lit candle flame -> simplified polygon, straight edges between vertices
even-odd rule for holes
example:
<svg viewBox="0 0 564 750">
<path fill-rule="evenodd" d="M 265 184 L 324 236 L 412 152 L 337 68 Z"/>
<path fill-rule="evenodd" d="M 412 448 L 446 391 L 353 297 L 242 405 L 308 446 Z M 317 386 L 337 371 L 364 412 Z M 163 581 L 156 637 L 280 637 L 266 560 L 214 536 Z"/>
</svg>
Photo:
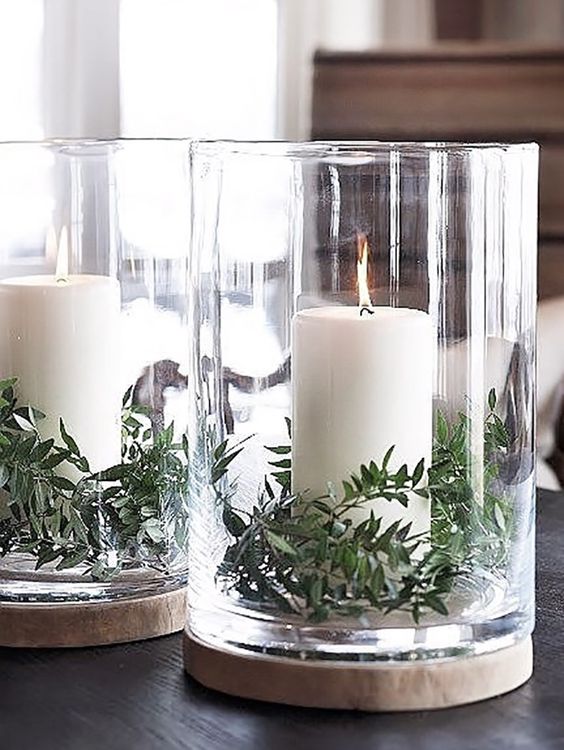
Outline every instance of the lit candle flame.
<svg viewBox="0 0 564 750">
<path fill-rule="evenodd" d="M 371 314 L 372 312 L 372 303 L 370 297 L 368 286 L 368 260 L 369 250 L 367 238 L 365 234 L 359 233 L 357 237 L 358 256 L 357 263 L 358 291 L 360 312 L 361 316 L 364 310 Z"/>
<path fill-rule="evenodd" d="M 57 254 L 57 258 L 55 276 L 57 283 L 67 283 L 68 279 L 69 256 L 68 245 L 68 234 L 66 226 L 63 226 L 60 236 Z"/>
</svg>

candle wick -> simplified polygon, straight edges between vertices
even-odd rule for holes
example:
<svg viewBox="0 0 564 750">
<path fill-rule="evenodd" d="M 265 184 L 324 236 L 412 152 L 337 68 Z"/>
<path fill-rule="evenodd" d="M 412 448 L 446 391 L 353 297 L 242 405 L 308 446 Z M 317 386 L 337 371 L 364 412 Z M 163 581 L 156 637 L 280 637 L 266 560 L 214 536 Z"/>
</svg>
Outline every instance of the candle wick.
<svg viewBox="0 0 564 750">
<path fill-rule="evenodd" d="M 374 310 L 373 310 L 367 306 L 362 306 L 360 310 L 360 316 L 361 318 L 364 312 L 365 312 L 369 314 L 369 315 L 373 315 L 374 314 Z"/>
</svg>

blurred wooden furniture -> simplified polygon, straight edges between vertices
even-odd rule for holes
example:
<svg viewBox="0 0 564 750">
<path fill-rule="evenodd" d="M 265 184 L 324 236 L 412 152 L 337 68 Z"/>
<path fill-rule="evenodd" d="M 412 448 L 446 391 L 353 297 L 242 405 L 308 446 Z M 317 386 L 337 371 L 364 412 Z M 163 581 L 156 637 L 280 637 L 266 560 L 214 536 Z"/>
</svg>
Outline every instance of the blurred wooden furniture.
<svg viewBox="0 0 564 750">
<path fill-rule="evenodd" d="M 536 141 L 541 145 L 539 293 L 542 298 L 564 294 L 564 49 L 538 49 L 475 42 L 440 45 L 425 51 L 346 53 L 318 52 L 315 57 L 313 97 L 312 136 L 317 139 L 441 140 L 470 141 Z"/>
</svg>

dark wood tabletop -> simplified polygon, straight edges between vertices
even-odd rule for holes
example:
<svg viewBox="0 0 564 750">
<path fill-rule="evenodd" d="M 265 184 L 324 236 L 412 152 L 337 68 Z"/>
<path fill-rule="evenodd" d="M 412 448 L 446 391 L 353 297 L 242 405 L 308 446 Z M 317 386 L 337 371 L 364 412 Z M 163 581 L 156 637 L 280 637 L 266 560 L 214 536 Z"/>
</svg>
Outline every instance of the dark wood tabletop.
<svg viewBox="0 0 564 750">
<path fill-rule="evenodd" d="M 471 706 L 434 712 L 380 715 L 301 709 L 243 701 L 216 694 L 195 684 L 182 672 L 180 636 L 122 646 L 65 651 L 0 649 L 0 750 L 318 750 L 400 750 L 503 750 L 564 749 L 564 494 L 540 492 L 539 504 L 537 582 L 538 594 L 537 628 L 535 634 L 535 673 L 529 684 L 506 696 Z"/>
</svg>

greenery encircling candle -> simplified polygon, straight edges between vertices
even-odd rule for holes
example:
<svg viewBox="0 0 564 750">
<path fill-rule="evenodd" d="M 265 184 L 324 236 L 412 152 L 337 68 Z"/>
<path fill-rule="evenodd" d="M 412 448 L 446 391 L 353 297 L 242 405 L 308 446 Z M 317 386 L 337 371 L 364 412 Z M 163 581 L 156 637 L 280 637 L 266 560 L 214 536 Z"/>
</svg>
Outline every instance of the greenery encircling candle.
<svg viewBox="0 0 564 750">
<path fill-rule="evenodd" d="M 146 408 L 132 404 L 131 389 L 124 396 L 122 418 L 122 462 L 100 472 L 92 472 L 88 460 L 61 419 L 59 424 L 60 440 L 42 438 L 38 425 L 45 416 L 33 407 L 17 403 L 16 378 L 0 381 L 0 557 L 15 552 L 31 554 L 36 560 L 36 568 L 52 562 L 58 570 L 81 566 L 81 572 L 105 581 L 127 568 L 147 567 L 166 572 L 173 563 L 173 548 L 183 548 L 187 533 L 187 442 L 175 443 L 172 423 L 155 436 L 150 427 Z"/>
<path fill-rule="evenodd" d="M 215 448 L 210 478 L 231 540 L 216 576 L 228 590 L 261 607 L 269 607 L 319 622 L 336 615 L 359 616 L 373 612 L 405 611 L 417 622 L 427 611 L 448 614 L 448 596 L 457 577 L 478 566 L 491 570 L 505 566 L 512 518 L 512 507 L 499 477 L 499 469 L 510 448 L 510 436 L 496 411 L 496 394 L 490 391 L 484 429 L 484 502 L 477 502 L 472 489 L 468 444 L 469 420 L 462 412 L 450 426 L 440 412 L 437 417 L 432 460 L 426 481 L 424 460 L 411 467 L 390 468 L 394 450 L 391 446 L 380 465 L 370 462 L 321 497 L 291 492 L 291 446 L 270 447 L 272 471 L 251 511 L 236 507 L 236 480 L 229 482 L 226 472 L 245 446 L 224 442 Z M 122 462 L 101 472 L 91 472 L 88 461 L 61 419 L 59 441 L 42 439 L 37 425 L 44 416 L 32 407 L 17 404 L 15 379 L 0 381 L 0 557 L 16 551 L 34 556 L 37 569 L 50 562 L 60 570 L 80 567 L 81 572 L 99 580 L 108 580 L 123 570 L 142 566 L 166 572 L 173 563 L 172 548 L 182 549 L 187 540 L 188 444 L 175 442 L 173 424 L 155 435 L 149 425 L 145 408 L 132 404 L 130 390 L 124 397 Z M 375 500 L 407 506 L 418 496 L 431 500 L 432 517 L 430 534 L 414 532 L 410 521 L 389 523 L 374 514 Z M 65 467 L 72 467 L 79 479 L 71 480 Z"/>
<path fill-rule="evenodd" d="M 228 588 L 247 601 L 319 622 L 334 615 L 359 616 L 373 612 L 387 613 L 400 610 L 409 613 L 416 623 L 428 611 L 448 615 L 448 596 L 457 577 L 476 567 L 501 568 L 505 565 L 512 517 L 511 503 L 499 483 L 499 468 L 511 445 L 507 431 L 497 413 L 495 392 L 489 392 L 489 411 L 484 422 L 485 486 L 483 502 L 478 502 L 472 489 L 467 415 L 460 413 L 455 424 L 449 425 L 442 414 L 438 414 L 433 452 L 427 483 L 423 483 L 424 463 L 391 471 L 392 446 L 379 466 L 373 462 L 360 466 L 358 472 L 344 480 L 337 492 L 329 486 L 327 494 L 319 497 L 291 493 L 291 446 L 268 448 L 274 455 L 272 476 L 265 478 L 264 489 L 251 511 L 235 507 L 236 483 L 221 486 L 230 464 L 244 448 L 239 445 L 230 448 L 226 441 L 215 449 L 212 477 L 223 512 L 224 524 L 232 539 L 216 577 Z M 395 521 L 389 525 L 372 510 L 375 498 L 408 506 L 415 496 L 429 497 L 432 513 L 430 534 L 413 533 L 411 522 Z M 365 510 L 365 520 L 355 523 L 350 510 Z"/>
</svg>

